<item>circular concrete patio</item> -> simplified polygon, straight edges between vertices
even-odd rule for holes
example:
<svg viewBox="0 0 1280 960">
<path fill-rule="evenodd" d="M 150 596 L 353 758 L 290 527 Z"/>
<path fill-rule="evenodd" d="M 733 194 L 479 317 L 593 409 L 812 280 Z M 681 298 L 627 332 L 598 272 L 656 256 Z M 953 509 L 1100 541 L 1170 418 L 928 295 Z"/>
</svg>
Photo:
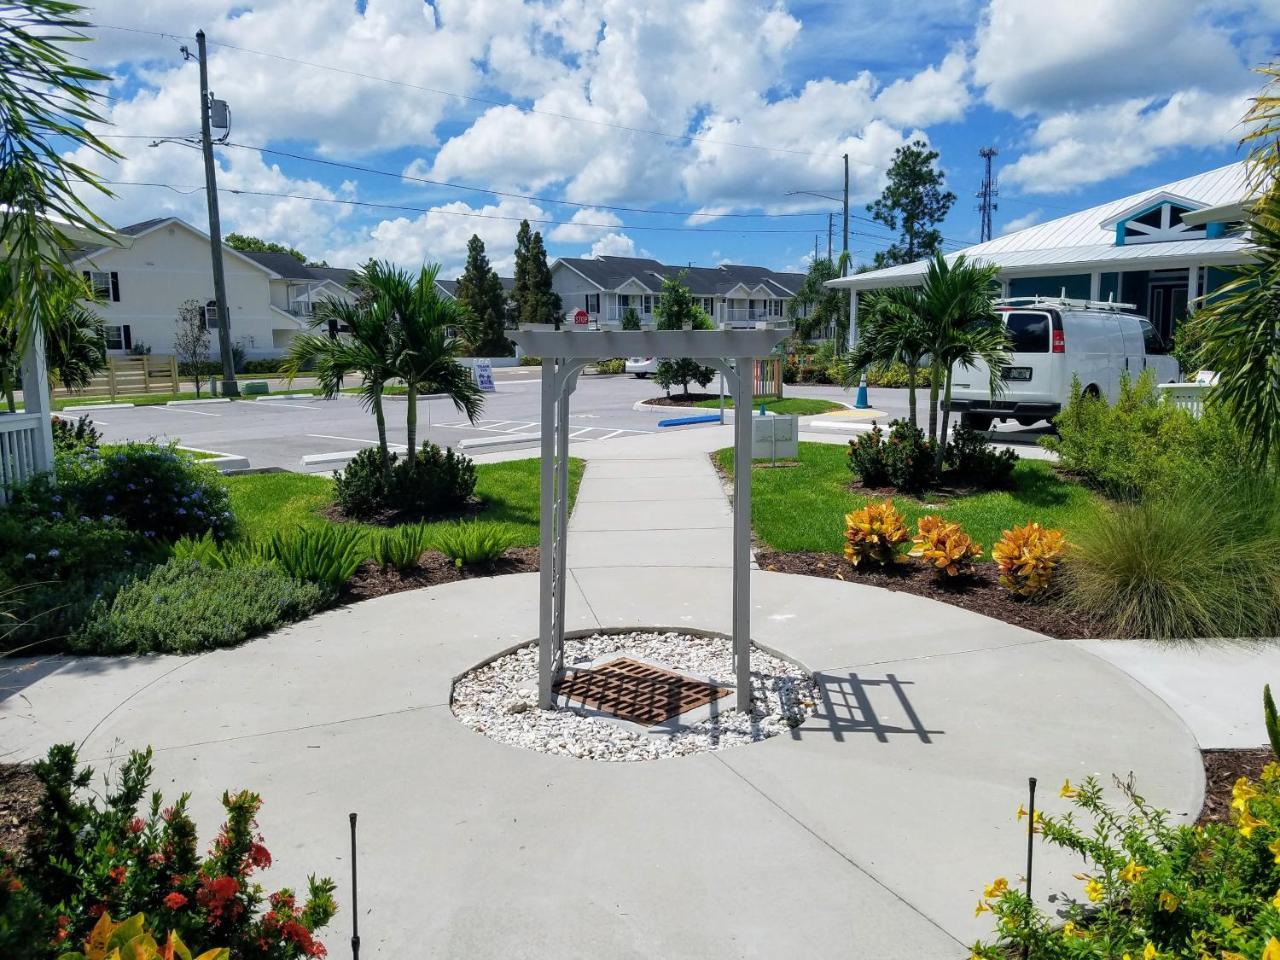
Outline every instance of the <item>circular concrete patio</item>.
<svg viewBox="0 0 1280 960">
<path fill-rule="evenodd" d="M 1134 772 L 1146 798 L 1185 817 L 1199 810 L 1203 780 L 1196 740 L 1168 707 L 1116 668 L 1083 649 L 923 598 L 850 583 L 753 572 L 753 638 L 813 668 L 824 691 L 818 714 L 789 736 L 713 754 L 631 765 L 570 760 L 498 744 L 459 725 L 448 708 L 451 680 L 480 659 L 533 636 L 537 617 L 537 575 L 465 581 L 340 608 L 246 646 L 193 658 L 49 660 L 9 676 L 0 698 L 0 740 L 9 759 L 28 759 L 58 741 L 83 741 L 82 756 L 100 770 L 130 747 L 155 746 L 156 786 L 170 795 L 189 789 L 204 838 L 212 837 L 224 788 L 251 787 L 266 798 L 260 822 L 276 863 L 272 883 L 299 885 L 309 871 L 335 876 L 348 903 L 347 812 L 360 812 L 361 933 L 366 956 L 501 958 L 774 957 L 787 954 L 888 958 L 955 958 L 990 927 L 972 914 L 978 890 L 995 875 L 1018 876 L 1025 856 L 1025 826 L 1013 818 L 1032 775 L 1051 809 L 1063 777 Z M 568 630 L 647 625 L 725 630 L 730 616 L 728 568 L 612 566 L 573 569 L 566 617 Z M 1039 893 L 1078 888 L 1074 864 L 1042 847 L 1036 870 Z M 333 956 L 345 955 L 351 916 L 341 912 L 325 938 Z"/>
</svg>

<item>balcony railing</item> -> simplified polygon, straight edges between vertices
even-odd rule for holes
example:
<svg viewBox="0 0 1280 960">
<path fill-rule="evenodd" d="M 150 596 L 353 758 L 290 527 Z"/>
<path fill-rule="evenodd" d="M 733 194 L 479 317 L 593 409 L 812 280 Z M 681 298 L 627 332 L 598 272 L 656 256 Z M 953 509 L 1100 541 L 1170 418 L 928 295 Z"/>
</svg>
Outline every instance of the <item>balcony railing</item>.
<svg viewBox="0 0 1280 960">
<path fill-rule="evenodd" d="M 0 414 L 0 504 L 7 503 L 13 488 L 28 480 L 38 472 L 39 432 L 43 415 L 37 414 Z"/>
</svg>

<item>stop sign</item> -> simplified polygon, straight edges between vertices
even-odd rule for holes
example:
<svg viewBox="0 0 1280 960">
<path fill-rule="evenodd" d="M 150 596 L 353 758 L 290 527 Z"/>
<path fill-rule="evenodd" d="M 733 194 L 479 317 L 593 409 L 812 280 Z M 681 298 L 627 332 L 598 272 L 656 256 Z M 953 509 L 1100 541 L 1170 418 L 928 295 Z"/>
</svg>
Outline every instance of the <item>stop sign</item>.
<svg viewBox="0 0 1280 960">
<path fill-rule="evenodd" d="M 574 314 L 574 323 L 578 325 L 586 325 L 589 321 L 589 314 L 584 309 L 578 309 Z"/>
</svg>

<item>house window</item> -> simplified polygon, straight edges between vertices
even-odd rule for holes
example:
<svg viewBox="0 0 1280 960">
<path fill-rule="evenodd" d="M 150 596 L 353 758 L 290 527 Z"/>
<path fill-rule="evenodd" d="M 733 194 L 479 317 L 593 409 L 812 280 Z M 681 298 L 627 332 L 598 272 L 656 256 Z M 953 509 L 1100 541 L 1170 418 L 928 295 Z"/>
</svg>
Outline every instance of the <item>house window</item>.
<svg viewBox="0 0 1280 960">
<path fill-rule="evenodd" d="M 216 301 L 210 299 L 205 306 L 205 319 L 207 329 L 214 330 L 218 328 L 219 324 L 218 310 Z"/>
<path fill-rule="evenodd" d="M 592 314 L 599 314 L 600 310 L 600 293 L 585 294 L 585 308 L 587 313 Z"/>
<path fill-rule="evenodd" d="M 630 295 L 626 294 L 618 294 L 617 297 L 619 311 L 624 312 L 630 305 Z"/>
<path fill-rule="evenodd" d="M 702 309 L 710 316 L 714 316 L 714 298 L 709 297 L 700 298 Z"/>
<path fill-rule="evenodd" d="M 109 350 L 123 351 L 132 348 L 130 325 L 108 325 L 103 328 L 104 332 L 106 347 Z"/>
<path fill-rule="evenodd" d="M 651 315 L 653 311 L 655 298 L 651 295 L 642 295 L 642 312 L 646 315 Z"/>
<path fill-rule="evenodd" d="M 95 300 L 106 302 L 120 302 L 118 273 L 101 271 L 83 271 L 82 275 L 89 286 Z"/>
</svg>

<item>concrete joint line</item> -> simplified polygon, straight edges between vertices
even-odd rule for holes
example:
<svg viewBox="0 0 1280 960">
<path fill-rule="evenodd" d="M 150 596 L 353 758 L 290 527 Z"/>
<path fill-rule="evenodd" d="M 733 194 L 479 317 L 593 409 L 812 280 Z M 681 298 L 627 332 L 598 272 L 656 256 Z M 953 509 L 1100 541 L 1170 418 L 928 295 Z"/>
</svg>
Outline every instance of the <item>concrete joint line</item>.
<svg viewBox="0 0 1280 960">
<path fill-rule="evenodd" d="M 1063 642 L 1050 637 L 1041 637 L 1034 639 L 1022 640 L 1006 643 L 931 654 L 924 654 L 912 657 L 865 662 L 832 667 L 818 672 L 833 672 L 847 669 L 854 670 L 869 667 L 899 664 L 984 653 L 1056 642 Z"/>
<path fill-rule="evenodd" d="M 597 628 L 602 626 L 602 622 L 596 613 L 591 603 L 586 590 L 577 578 L 575 570 L 571 567 L 566 569 L 568 574 L 573 579 L 574 583 L 586 604 L 591 617 L 595 620 Z"/>
</svg>

